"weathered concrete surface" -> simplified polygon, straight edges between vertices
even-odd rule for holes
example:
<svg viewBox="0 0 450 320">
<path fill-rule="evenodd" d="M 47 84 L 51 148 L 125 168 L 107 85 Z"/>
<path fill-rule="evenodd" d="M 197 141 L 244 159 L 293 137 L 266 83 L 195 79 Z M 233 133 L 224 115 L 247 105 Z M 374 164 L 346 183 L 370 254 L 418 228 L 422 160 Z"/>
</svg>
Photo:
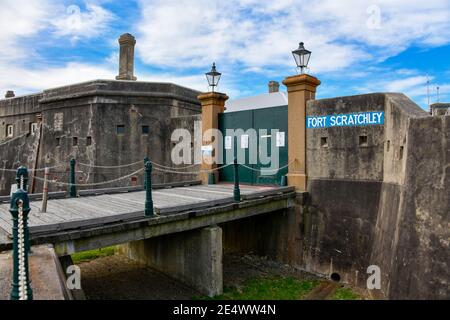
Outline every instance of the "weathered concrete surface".
<svg viewBox="0 0 450 320">
<path fill-rule="evenodd" d="M 33 291 L 33 298 L 36 300 L 64 300 L 69 298 L 65 289 L 65 279 L 61 275 L 61 267 L 52 246 L 44 245 L 39 246 L 33 246 L 29 256 L 30 278 Z M 0 300 L 10 300 L 12 273 L 12 252 L 2 252 L 0 255 Z"/>
<path fill-rule="evenodd" d="M 217 295 L 222 294 L 223 290 L 222 257 L 222 228 L 215 226 L 201 229 L 190 231 L 139 241 L 132 242 L 120 246 L 119 252 L 134 260 L 144 263 L 172 277 L 197 290 L 201 293 L 211 297 Z"/>
<path fill-rule="evenodd" d="M 307 199 L 307 194 L 298 192 L 295 199 L 295 206 L 285 209 L 253 217 L 220 224 L 223 230 L 224 238 L 224 248 L 225 252 L 239 252 L 243 253 L 252 252 L 262 256 L 266 256 L 276 261 L 292 265 L 299 266 L 301 262 L 300 255 L 302 242 L 300 241 L 302 236 L 302 231 L 300 227 L 302 216 L 302 207 Z"/>
<path fill-rule="evenodd" d="M 10 124 L 14 125 L 14 137 L 29 133 L 31 124 L 42 116 L 43 128 L 39 154 L 32 152 L 26 153 L 30 157 L 38 158 L 36 162 L 26 159 L 20 159 L 20 163 L 31 168 L 35 166 L 39 167 L 63 165 L 51 171 L 51 178 L 56 178 L 60 181 L 68 182 L 67 166 L 68 160 L 73 157 L 79 162 L 91 165 L 115 166 L 137 162 L 148 156 L 156 163 L 168 166 L 173 166 L 169 153 L 172 148 L 171 135 L 175 125 L 180 124 L 192 129 L 195 116 L 201 114 L 200 104 L 197 99 L 198 91 L 167 83 L 158 83 L 127 81 L 95 80 L 88 82 L 47 90 L 40 94 L 0 100 L 0 143 L 5 140 L 6 126 Z M 131 173 L 141 168 L 139 165 L 117 169 L 105 168 L 94 168 L 78 165 L 77 182 L 81 184 L 111 180 Z M 159 183 L 193 179 L 188 175 L 168 175 L 154 170 L 154 183 Z M 17 162 L 14 157 L 9 155 L 7 148 L 0 145 L 0 154 L 8 155 L 0 165 L 13 169 Z M 132 177 L 129 178 L 103 187 L 124 186 L 132 185 Z M 66 190 L 65 186 L 50 184 L 50 191 Z M 133 183 L 142 185 L 142 175 L 135 175 Z M 33 137 L 23 138 L 27 145 L 33 145 Z M 9 184 L 0 190 L 0 194 L 8 194 Z M 37 181 L 35 191 L 39 192 L 42 188 L 41 181 Z M 124 132 L 118 134 L 116 126 L 123 126 Z M 148 133 L 144 132 L 142 127 L 148 127 Z M 178 118 L 174 123 L 171 118 Z M 39 172 L 41 179 L 44 173 Z"/>
<path fill-rule="evenodd" d="M 18 168 L 22 164 L 29 164 L 29 169 L 33 168 L 36 162 L 36 157 L 38 153 L 39 141 L 39 133 L 32 135 L 26 133 L 12 139 L 0 143 L 0 169 Z M 9 195 L 11 184 L 15 182 L 15 171 L 8 171 L 0 170 L 0 195 Z"/>
<path fill-rule="evenodd" d="M 449 298 L 449 246 L 450 230 L 449 217 L 450 209 L 449 182 L 449 116 L 430 116 L 402 94 L 373 94 L 368 95 L 312 101 L 308 102 L 308 115 L 321 115 L 367 111 L 385 111 L 385 126 L 345 127 L 307 130 L 307 160 L 309 176 L 308 189 L 312 200 L 304 209 L 301 222 L 302 230 L 299 266 L 311 271 L 329 275 L 333 272 L 339 273 L 343 281 L 364 287 L 368 276 L 366 272 L 368 266 L 377 265 L 381 267 L 382 284 L 381 291 L 374 294 L 396 299 L 415 299 Z M 358 145 L 359 135 L 367 135 L 367 145 Z M 328 147 L 323 147 L 320 143 L 321 137 L 328 137 Z"/>
<path fill-rule="evenodd" d="M 319 128 L 306 130 L 307 150 L 307 163 L 308 179 L 342 179 L 379 181 L 383 180 L 383 163 L 384 129 L 380 124 L 375 126 L 343 127 Z M 364 95 L 309 101 L 307 111 L 307 116 L 319 116 L 370 111 L 384 111 L 385 94 Z M 359 136 L 367 136 L 367 145 L 359 145 Z M 321 146 L 321 138 L 327 138 L 327 146 Z"/>
</svg>

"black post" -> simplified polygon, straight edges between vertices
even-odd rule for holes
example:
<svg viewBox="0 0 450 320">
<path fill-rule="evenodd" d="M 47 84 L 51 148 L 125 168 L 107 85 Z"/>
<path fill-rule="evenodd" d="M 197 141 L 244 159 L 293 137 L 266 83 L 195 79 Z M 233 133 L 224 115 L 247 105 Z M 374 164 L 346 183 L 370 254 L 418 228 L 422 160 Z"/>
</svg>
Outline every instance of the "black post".
<svg viewBox="0 0 450 320">
<path fill-rule="evenodd" d="M 25 191 L 27 191 L 28 179 L 29 181 L 28 171 L 26 167 L 22 166 L 21 166 L 17 169 L 16 174 L 17 189 L 22 189 Z"/>
<path fill-rule="evenodd" d="M 75 166 L 76 162 L 75 159 L 71 159 L 70 162 L 70 197 L 76 197 L 77 195 L 76 187 L 75 170 Z"/>
<path fill-rule="evenodd" d="M 153 216 L 154 214 L 153 209 L 152 192 L 151 173 L 152 169 L 152 165 L 150 161 L 145 162 L 145 183 L 146 193 L 145 208 L 144 212 L 145 216 Z"/>
<path fill-rule="evenodd" d="M 234 161 L 234 191 L 233 189 L 234 200 L 238 202 L 240 201 L 240 192 L 239 183 L 238 166 L 237 159 L 235 156 Z"/>
<path fill-rule="evenodd" d="M 149 157 L 147 155 L 144 159 L 144 165 L 145 167 L 146 163 L 150 161 Z M 144 175 L 144 190 L 146 190 L 146 178 Z"/>
</svg>

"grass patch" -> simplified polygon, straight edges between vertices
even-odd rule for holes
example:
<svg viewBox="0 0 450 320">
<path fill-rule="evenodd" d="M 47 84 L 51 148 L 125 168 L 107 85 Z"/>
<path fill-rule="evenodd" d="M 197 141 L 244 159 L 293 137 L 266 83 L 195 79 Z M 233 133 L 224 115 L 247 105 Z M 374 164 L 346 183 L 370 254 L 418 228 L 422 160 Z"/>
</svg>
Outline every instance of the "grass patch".
<svg viewBox="0 0 450 320">
<path fill-rule="evenodd" d="M 349 288 L 345 287 L 339 287 L 331 297 L 330 299 L 333 300 L 360 300 L 361 298 L 359 295 L 354 292 Z"/>
<path fill-rule="evenodd" d="M 114 255 L 115 253 L 115 248 L 116 247 L 112 246 L 111 247 L 107 247 L 99 249 L 87 251 L 76 253 L 71 255 L 72 259 L 75 264 L 88 261 L 102 257 Z"/>
<path fill-rule="evenodd" d="M 268 278 L 256 278 L 248 280 L 244 283 L 244 287 L 240 289 L 234 288 L 224 288 L 224 294 L 211 298 L 217 300 L 299 300 L 308 294 L 319 282 L 316 280 L 300 280 L 290 277 L 286 278 L 280 277 L 270 277 Z"/>
</svg>

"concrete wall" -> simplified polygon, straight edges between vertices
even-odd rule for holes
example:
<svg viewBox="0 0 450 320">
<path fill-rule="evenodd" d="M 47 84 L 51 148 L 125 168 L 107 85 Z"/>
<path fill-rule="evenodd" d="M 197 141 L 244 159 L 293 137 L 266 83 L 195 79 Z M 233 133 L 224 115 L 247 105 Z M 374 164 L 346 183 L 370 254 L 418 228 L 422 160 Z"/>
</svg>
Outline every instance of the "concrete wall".
<svg viewBox="0 0 450 320">
<path fill-rule="evenodd" d="M 430 116 L 402 94 L 372 94 L 368 95 L 311 101 L 308 104 L 308 115 L 323 115 L 369 111 L 385 111 L 385 126 L 347 127 L 307 130 L 307 164 L 309 179 L 310 204 L 304 208 L 302 223 L 304 227 L 299 265 L 308 270 L 324 274 L 339 273 L 344 281 L 364 287 L 368 276 L 366 272 L 368 265 L 380 265 L 382 276 L 382 295 L 392 298 L 448 298 L 449 231 L 448 148 L 449 135 L 448 116 L 438 117 Z M 359 146 L 359 138 L 362 134 L 368 136 L 367 145 Z M 328 137 L 328 147 L 320 146 L 320 137 Z"/>
<path fill-rule="evenodd" d="M 171 277 L 176 279 L 197 290 L 203 294 L 212 297 L 223 293 L 222 254 L 222 229 L 216 226 L 177 233 L 149 239 L 132 242 L 119 246 L 119 252 L 125 255 L 131 259 L 139 261 L 150 266 Z"/>
<path fill-rule="evenodd" d="M 6 131 L 6 125 L 14 123 L 15 137 L 28 133 L 31 122 L 35 122 L 38 115 L 42 116 L 42 137 L 38 154 L 34 154 L 37 162 L 20 162 L 30 168 L 63 165 L 52 170 L 51 177 L 64 182 L 68 182 L 68 160 L 73 157 L 79 162 L 95 166 L 117 166 L 137 162 L 148 156 L 156 163 L 167 166 L 173 166 L 170 157 L 170 151 L 172 147 L 171 134 L 176 125 L 181 125 L 193 132 L 195 120 L 201 112 L 200 104 L 196 98 L 199 92 L 168 83 L 157 83 L 101 80 L 97 80 L 80 84 L 47 90 L 38 95 L 0 100 L 0 124 L 4 123 L 4 128 L 0 127 L 0 142 Z M 143 167 L 143 162 L 132 167 L 114 168 L 99 168 L 77 165 L 77 182 L 81 184 L 108 181 L 131 173 Z M 159 183 L 195 179 L 194 175 L 183 175 L 162 173 L 154 170 L 154 183 Z M 0 145 L 0 152 L 5 155 L 6 167 L 11 168 L 15 166 L 8 150 Z M 100 186 L 102 187 L 123 186 L 132 185 L 132 177 L 117 182 Z M 51 184 L 50 191 L 64 190 L 68 187 Z M 143 184 L 143 173 L 135 175 L 136 184 Z M 40 192 L 42 185 L 41 181 L 36 181 L 35 191 Z M 117 134 L 118 125 L 124 126 L 124 134 Z M 142 126 L 148 126 L 149 130 L 148 134 L 143 133 Z M 23 140 L 31 146 L 34 137 Z M 10 191 L 8 185 L 0 193 L 5 194 Z M 42 179 L 43 172 L 38 173 Z"/>
</svg>

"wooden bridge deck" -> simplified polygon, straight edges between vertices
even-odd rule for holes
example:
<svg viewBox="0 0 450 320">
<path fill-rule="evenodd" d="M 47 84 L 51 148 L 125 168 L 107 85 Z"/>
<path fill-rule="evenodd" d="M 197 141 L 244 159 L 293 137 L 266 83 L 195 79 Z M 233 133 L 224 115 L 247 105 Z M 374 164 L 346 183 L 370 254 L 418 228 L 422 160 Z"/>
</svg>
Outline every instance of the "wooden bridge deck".
<svg viewBox="0 0 450 320">
<path fill-rule="evenodd" d="M 236 208 L 233 198 L 233 186 L 226 184 L 217 185 L 192 185 L 181 187 L 157 189 L 152 192 L 156 217 L 144 217 L 145 191 L 124 192 L 126 189 L 121 192 L 107 194 L 103 191 L 98 191 L 99 195 L 93 195 L 89 191 L 85 197 L 57 199 L 48 200 L 47 213 L 40 212 L 41 201 L 30 201 L 31 211 L 29 217 L 30 239 L 46 239 L 53 242 L 67 240 L 67 235 L 83 231 L 113 226 L 117 227 L 121 225 L 136 222 L 155 220 L 159 222 L 168 221 L 167 217 L 174 216 L 188 218 L 196 215 L 200 211 L 210 211 L 215 208 L 229 205 L 229 209 Z M 241 195 L 242 201 L 239 205 L 245 205 L 245 203 L 264 198 L 268 198 L 294 192 L 293 188 L 287 187 L 241 186 Z M 0 251 L 5 248 L 5 239 L 10 239 L 12 224 L 11 216 L 8 203 L 2 203 L 0 207 L 0 245 Z M 184 213 L 188 215 L 179 215 Z"/>
</svg>

